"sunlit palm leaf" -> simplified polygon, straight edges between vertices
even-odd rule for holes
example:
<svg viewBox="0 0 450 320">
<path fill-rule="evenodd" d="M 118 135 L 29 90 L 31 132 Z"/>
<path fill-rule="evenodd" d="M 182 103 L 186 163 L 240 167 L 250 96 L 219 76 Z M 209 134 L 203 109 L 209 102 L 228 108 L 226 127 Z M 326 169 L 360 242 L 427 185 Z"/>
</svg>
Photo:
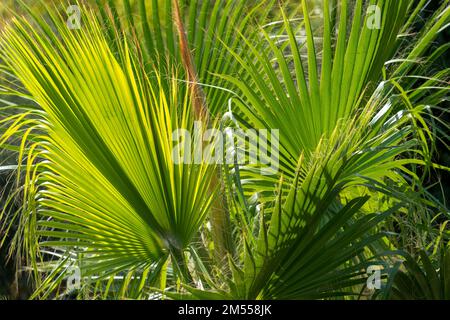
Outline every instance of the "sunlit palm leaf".
<svg viewBox="0 0 450 320">
<path fill-rule="evenodd" d="M 208 165 L 176 165 L 173 156 L 172 132 L 176 129 L 193 129 L 193 118 L 190 97 L 185 85 L 172 79 L 170 91 L 164 91 L 158 75 L 151 79 L 144 75 L 141 68 L 129 53 L 125 43 L 119 52 L 126 65 L 121 66 L 110 51 L 95 18 L 90 16 L 89 32 L 72 32 L 54 18 L 62 41 L 56 42 L 56 36 L 48 29 L 39 34 L 26 22 L 21 20 L 5 31 L 2 46 L 2 57 L 43 109 L 33 121 L 34 139 L 25 144 L 29 146 L 26 165 L 29 182 L 24 210 L 38 220 L 38 237 L 44 241 L 40 246 L 61 247 L 81 252 L 85 275 L 110 273 L 149 265 L 175 252 L 179 254 L 189 243 L 204 219 L 214 194 L 208 185 L 214 168 Z"/>
</svg>

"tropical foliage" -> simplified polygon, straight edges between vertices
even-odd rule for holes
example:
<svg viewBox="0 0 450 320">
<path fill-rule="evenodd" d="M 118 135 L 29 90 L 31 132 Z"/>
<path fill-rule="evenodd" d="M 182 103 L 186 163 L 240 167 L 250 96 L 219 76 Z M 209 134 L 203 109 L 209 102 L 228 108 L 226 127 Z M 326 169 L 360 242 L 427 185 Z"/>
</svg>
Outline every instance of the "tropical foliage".
<svg viewBox="0 0 450 320">
<path fill-rule="evenodd" d="M 172 0 L 101 0 L 78 3 L 68 11 L 59 2 L 21 3 L 0 26 L 0 138 L 2 185 L 0 245 L 18 274 L 29 279 L 32 299 L 161 299 L 450 299 L 450 231 L 445 186 L 433 180 L 450 170 L 449 164 L 439 159 L 439 152 L 449 152 L 447 111 L 450 71 L 442 62 L 450 45 L 437 41 L 450 23 L 450 1 L 442 0 L 432 13 L 428 0 L 320 0 L 316 1 Z M 203 161 L 197 162 L 189 157 L 190 146 L 174 132 L 195 133 L 197 128 L 220 129 L 218 137 L 193 134 L 193 149 L 202 148 Z M 381 287 L 370 286 L 368 269 L 380 267 Z M 276 132 L 280 133 L 251 139 L 239 133 Z M 223 148 L 206 148 L 209 142 L 226 141 Z M 441 195 L 429 190 L 437 185 L 442 187 Z"/>
</svg>

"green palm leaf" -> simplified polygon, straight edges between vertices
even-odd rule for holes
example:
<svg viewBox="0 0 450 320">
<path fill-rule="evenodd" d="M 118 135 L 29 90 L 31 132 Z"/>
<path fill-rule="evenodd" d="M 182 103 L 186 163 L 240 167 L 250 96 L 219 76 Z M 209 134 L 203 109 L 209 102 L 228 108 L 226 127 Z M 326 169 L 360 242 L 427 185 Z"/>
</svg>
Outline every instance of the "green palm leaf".
<svg viewBox="0 0 450 320">
<path fill-rule="evenodd" d="M 150 79 L 142 73 L 139 65 L 129 53 L 126 44 L 120 45 L 120 54 L 126 65 L 121 66 L 114 57 L 101 33 L 95 17 L 90 16 L 89 33 L 73 33 L 58 23 L 61 41 L 54 44 L 55 35 L 45 32 L 38 35 L 29 24 L 22 20 L 4 32 L 1 56 L 43 109 L 31 114 L 34 118 L 30 131 L 34 132 L 34 139 L 22 145 L 28 181 L 23 211 L 31 213 L 37 225 L 37 235 L 40 240 L 39 248 L 60 247 L 73 251 L 82 250 L 83 271 L 86 275 L 111 273 L 150 265 L 172 253 L 174 258 L 179 258 L 204 220 L 214 194 L 208 185 L 214 168 L 208 164 L 192 165 L 178 165 L 172 157 L 175 143 L 171 140 L 174 129 L 192 130 L 194 124 L 190 98 L 186 86 L 173 80 L 169 91 L 165 91 L 157 74 Z M 16 126 L 28 125 L 25 120 Z M 11 133 L 6 131 L 5 140 Z"/>
</svg>

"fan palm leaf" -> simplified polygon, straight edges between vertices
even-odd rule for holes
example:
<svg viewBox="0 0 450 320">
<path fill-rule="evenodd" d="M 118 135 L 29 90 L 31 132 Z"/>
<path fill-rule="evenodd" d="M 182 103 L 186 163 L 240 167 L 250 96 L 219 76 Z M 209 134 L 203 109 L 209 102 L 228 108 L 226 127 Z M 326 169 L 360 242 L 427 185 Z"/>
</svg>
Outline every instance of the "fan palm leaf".
<svg viewBox="0 0 450 320">
<path fill-rule="evenodd" d="M 193 130 L 194 120 L 189 92 L 184 85 L 172 79 L 170 91 L 164 91 L 161 78 L 157 73 L 150 79 L 143 73 L 140 64 L 129 53 L 126 43 L 120 45 L 120 53 L 125 64 L 121 66 L 114 57 L 94 16 L 90 16 L 89 32 L 73 33 L 60 24 L 56 24 L 61 40 L 56 43 L 56 36 L 47 28 L 38 33 L 25 20 L 18 20 L 3 33 L 2 58 L 21 81 L 43 110 L 24 113 L 34 119 L 16 122 L 3 136 L 3 142 L 17 130 L 27 128 L 20 151 L 27 174 L 24 210 L 32 215 L 29 222 L 35 224 L 40 250 L 47 247 L 60 247 L 76 251 L 80 248 L 85 275 L 109 273 L 147 266 L 166 258 L 170 252 L 178 260 L 204 220 L 214 195 L 209 186 L 214 166 L 205 164 L 193 165 L 177 165 L 173 156 L 174 145 L 172 133 L 175 129 Z"/>
</svg>

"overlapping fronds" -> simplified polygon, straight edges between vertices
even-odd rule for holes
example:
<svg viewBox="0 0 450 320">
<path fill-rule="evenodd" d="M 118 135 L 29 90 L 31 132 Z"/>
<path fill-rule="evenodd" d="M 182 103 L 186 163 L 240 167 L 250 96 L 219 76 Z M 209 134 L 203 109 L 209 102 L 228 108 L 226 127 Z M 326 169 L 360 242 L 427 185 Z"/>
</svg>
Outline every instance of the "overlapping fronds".
<svg viewBox="0 0 450 320">
<path fill-rule="evenodd" d="M 82 28 L 68 29 L 63 7 L 43 5 L 39 12 L 23 4 L 25 16 L 17 16 L 0 29 L 0 150 L 13 156 L 0 170 L 14 173 L 15 185 L 0 210 L 0 247 L 12 238 L 9 251 L 17 257 L 16 263 L 32 271 L 34 298 L 59 298 L 74 293 L 76 298 L 104 298 L 158 299 L 162 297 L 199 299 L 333 299 L 359 297 L 366 288 L 368 266 L 381 266 L 386 280 L 381 294 L 373 297 L 404 298 L 407 287 L 421 292 L 419 297 L 448 297 L 448 253 L 442 255 L 439 267 L 421 249 L 435 252 L 445 245 L 449 215 L 445 205 L 430 195 L 424 182 L 432 170 L 450 170 L 434 162 L 434 152 L 439 138 L 444 144 L 449 126 L 441 115 L 448 113 L 441 103 L 449 97 L 449 69 L 436 69 L 435 62 L 450 46 L 434 47 L 434 39 L 450 25 L 450 0 L 445 0 L 425 22 L 421 32 L 414 32 L 430 2 L 426 0 L 244 1 L 244 0 L 99 0 L 81 6 Z M 403 218 L 413 220 L 424 209 L 423 220 L 431 220 L 427 228 L 438 234 L 426 248 L 413 248 L 421 253 L 420 265 L 398 233 Z M 197 134 L 198 119 L 205 128 L 218 128 L 226 143 L 220 164 L 189 159 L 191 149 L 182 138 L 189 134 L 196 149 L 211 141 Z M 254 140 L 239 135 L 246 130 L 278 131 L 280 137 L 257 137 Z M 79 285 L 73 293 L 69 281 L 78 272 Z M 407 257 L 402 268 L 391 257 Z M 245 148 L 243 159 L 238 159 L 240 148 Z M 233 161 L 222 163 L 230 153 Z"/>
</svg>

